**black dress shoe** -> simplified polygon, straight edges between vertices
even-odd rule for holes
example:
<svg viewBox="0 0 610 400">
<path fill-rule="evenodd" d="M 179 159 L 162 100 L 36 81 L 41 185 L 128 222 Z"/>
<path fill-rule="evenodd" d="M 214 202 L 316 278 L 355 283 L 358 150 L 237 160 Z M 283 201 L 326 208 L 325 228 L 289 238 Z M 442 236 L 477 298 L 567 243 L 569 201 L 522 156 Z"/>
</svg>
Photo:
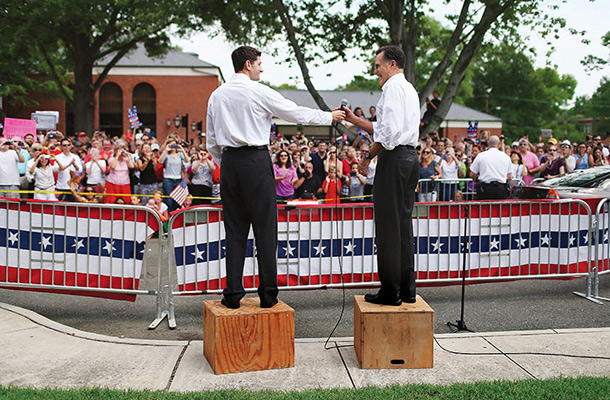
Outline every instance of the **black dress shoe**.
<svg viewBox="0 0 610 400">
<path fill-rule="evenodd" d="M 402 301 L 406 303 L 410 303 L 411 304 L 416 303 L 416 297 L 402 297 Z"/>
<path fill-rule="evenodd" d="M 260 308 L 271 308 L 278 303 L 278 299 L 277 298 L 270 302 L 265 302 L 261 301 L 260 306 Z"/>
<path fill-rule="evenodd" d="M 399 306 L 403 303 L 398 293 L 392 296 L 385 296 L 378 294 L 365 294 L 364 298 L 366 302 L 374 304 L 393 306 Z"/>
<path fill-rule="evenodd" d="M 227 299 L 223 297 L 221 301 L 221 304 L 230 309 L 239 309 L 240 307 L 240 303 L 238 302 L 236 303 L 228 301 Z"/>
</svg>

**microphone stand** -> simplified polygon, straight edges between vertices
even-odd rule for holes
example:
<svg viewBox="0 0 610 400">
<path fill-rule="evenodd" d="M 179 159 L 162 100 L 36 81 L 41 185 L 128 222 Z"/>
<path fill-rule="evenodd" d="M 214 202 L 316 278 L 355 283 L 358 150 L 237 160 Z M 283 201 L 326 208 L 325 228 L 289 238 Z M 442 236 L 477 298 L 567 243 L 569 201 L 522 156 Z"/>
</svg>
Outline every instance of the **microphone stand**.
<svg viewBox="0 0 610 400">
<path fill-rule="evenodd" d="M 469 205 L 464 205 L 464 224 L 463 247 L 464 245 L 463 253 L 462 272 L 461 295 L 461 311 L 460 320 L 456 320 L 456 323 L 447 322 L 447 325 L 452 328 L 452 333 L 456 333 L 465 331 L 470 332 L 475 332 L 469 329 L 468 329 L 464 320 L 465 298 L 466 276 L 466 268 L 467 254 L 471 251 L 468 245 L 470 242 L 470 237 L 468 234 L 468 229 L 467 229 L 469 218 Z"/>
</svg>

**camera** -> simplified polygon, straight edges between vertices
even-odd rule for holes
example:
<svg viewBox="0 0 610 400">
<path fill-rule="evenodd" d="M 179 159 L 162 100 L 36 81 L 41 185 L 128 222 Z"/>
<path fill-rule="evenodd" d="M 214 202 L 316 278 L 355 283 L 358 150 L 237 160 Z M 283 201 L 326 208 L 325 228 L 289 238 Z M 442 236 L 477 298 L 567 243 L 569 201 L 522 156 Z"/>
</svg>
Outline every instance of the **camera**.
<svg viewBox="0 0 610 400">
<path fill-rule="evenodd" d="M 57 135 L 54 133 L 50 133 L 48 136 L 48 138 L 57 138 Z"/>
<path fill-rule="evenodd" d="M 13 144 L 12 140 L 9 139 L 5 141 L 4 144 L 8 146 L 14 145 Z"/>
<path fill-rule="evenodd" d="M 308 178 L 312 175 L 311 174 L 309 171 L 305 171 L 303 174 L 303 177 Z"/>
<path fill-rule="evenodd" d="M 356 176 L 357 174 L 357 173 L 353 171 L 349 173 L 351 174 L 349 175 L 353 176 Z"/>
<path fill-rule="evenodd" d="M 200 132 L 199 135 L 199 137 L 206 137 L 206 133 L 204 132 Z"/>
<path fill-rule="evenodd" d="M 178 145 L 174 145 L 176 144 L 169 146 L 173 149 L 177 149 L 178 147 Z"/>
<path fill-rule="evenodd" d="M 20 141 L 16 143 L 18 144 L 17 145 L 21 147 L 25 146 L 24 145 L 24 142 Z"/>
</svg>

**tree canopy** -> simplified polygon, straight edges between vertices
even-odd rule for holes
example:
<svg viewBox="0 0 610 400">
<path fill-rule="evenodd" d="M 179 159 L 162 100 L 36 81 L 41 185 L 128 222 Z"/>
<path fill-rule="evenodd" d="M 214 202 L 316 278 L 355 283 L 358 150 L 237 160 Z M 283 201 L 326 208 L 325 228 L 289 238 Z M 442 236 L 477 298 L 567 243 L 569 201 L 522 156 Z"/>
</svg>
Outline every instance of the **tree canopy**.
<svg viewBox="0 0 610 400">
<path fill-rule="evenodd" d="M 211 6 L 209 1 L 199 2 L 192 0 L 72 0 L 5 0 L 0 8 L 0 27 L 4 42 L 1 46 L 14 56 L 15 66 L 5 66 L 0 70 L 7 79 L 2 81 L 2 93 L 18 98 L 20 93 L 30 88 L 26 78 L 34 74 L 41 75 L 41 81 L 48 85 L 53 82 L 51 89 L 62 94 L 65 99 L 74 103 L 75 129 L 91 133 L 94 128 L 95 93 L 101 86 L 110 70 L 124 56 L 140 44 L 145 46 L 149 55 L 161 55 L 170 47 L 170 28 L 176 29 L 176 33 L 182 34 L 213 20 L 212 13 L 202 13 L 195 16 L 192 11 L 196 2 L 199 10 Z M 110 56 L 110 60 L 100 73 L 94 80 L 93 69 L 96 62 Z"/>
</svg>

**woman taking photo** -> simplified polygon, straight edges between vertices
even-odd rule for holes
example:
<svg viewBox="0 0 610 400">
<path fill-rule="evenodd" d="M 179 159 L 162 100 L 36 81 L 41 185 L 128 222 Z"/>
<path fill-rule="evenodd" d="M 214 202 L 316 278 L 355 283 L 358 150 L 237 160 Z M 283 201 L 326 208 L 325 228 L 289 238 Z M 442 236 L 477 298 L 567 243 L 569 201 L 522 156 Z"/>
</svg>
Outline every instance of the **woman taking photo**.
<svg viewBox="0 0 610 400">
<path fill-rule="evenodd" d="M 191 161 L 183 147 L 178 144 L 174 139 L 170 139 L 166 143 L 159 158 L 159 162 L 164 165 L 163 188 L 163 194 L 168 197 L 163 200 L 168 207 L 170 213 L 180 207 L 179 204 L 168 195 L 182 182 L 182 174 L 185 164 Z"/>
<path fill-rule="evenodd" d="M 454 194 L 458 186 L 458 170 L 462 164 L 455 156 L 455 152 L 453 148 L 449 148 L 441 158 L 440 166 L 441 174 L 444 180 L 443 182 L 440 182 L 440 194 L 441 192 L 440 201 L 449 201 L 453 200 Z"/>
<path fill-rule="evenodd" d="M 215 166 L 206 149 L 200 151 L 195 151 L 191 153 L 191 164 L 192 176 L 190 188 L 189 190 L 193 197 L 193 201 L 192 205 L 211 204 L 212 190 L 212 175 L 215 169 Z"/>
<path fill-rule="evenodd" d="M 134 169 L 135 165 L 130 154 L 127 151 L 127 146 L 125 142 L 119 141 L 115 147 L 113 152 L 113 156 L 109 158 L 108 162 L 109 170 L 109 174 L 106 181 L 106 192 L 105 203 L 115 203 L 120 196 L 126 203 L 131 195 L 131 186 L 129 173 L 130 169 Z"/>
<path fill-rule="evenodd" d="M 442 173 L 439 165 L 437 165 L 432 154 L 432 149 L 429 147 L 425 147 L 422 151 L 420 157 L 420 169 L 419 180 L 420 178 L 418 200 L 420 202 L 432 202 L 436 200 L 436 184 L 435 180 L 442 178 Z M 426 180 L 423 182 L 420 180 Z"/>
<path fill-rule="evenodd" d="M 58 201 L 57 197 L 55 194 L 55 183 L 54 173 L 59 172 L 60 167 L 58 162 L 55 162 L 53 166 L 50 165 L 50 161 L 55 159 L 55 155 L 44 154 L 40 153 L 29 171 L 34 179 L 34 188 L 35 192 L 33 198 L 39 200 Z"/>
<path fill-rule="evenodd" d="M 577 149 L 577 153 L 574 155 L 575 159 L 575 165 L 574 170 L 586 169 L 593 164 L 587 151 L 587 145 L 583 142 L 579 142 Z"/>
<path fill-rule="evenodd" d="M 294 193 L 295 189 L 294 186 L 298 180 L 296 170 L 292 165 L 290 156 L 287 150 L 280 150 L 276 157 L 273 167 L 276 184 L 276 196 L 278 204 L 285 204 L 286 200 L 294 199 Z"/>
<path fill-rule="evenodd" d="M 139 158 L 136 164 L 137 168 L 140 172 L 140 183 L 138 186 L 138 194 L 142 195 L 141 199 L 141 204 L 146 205 L 153 194 L 159 187 L 156 172 L 158 167 L 157 164 L 157 157 L 152 150 L 150 145 L 147 143 L 142 145 Z"/>
</svg>

